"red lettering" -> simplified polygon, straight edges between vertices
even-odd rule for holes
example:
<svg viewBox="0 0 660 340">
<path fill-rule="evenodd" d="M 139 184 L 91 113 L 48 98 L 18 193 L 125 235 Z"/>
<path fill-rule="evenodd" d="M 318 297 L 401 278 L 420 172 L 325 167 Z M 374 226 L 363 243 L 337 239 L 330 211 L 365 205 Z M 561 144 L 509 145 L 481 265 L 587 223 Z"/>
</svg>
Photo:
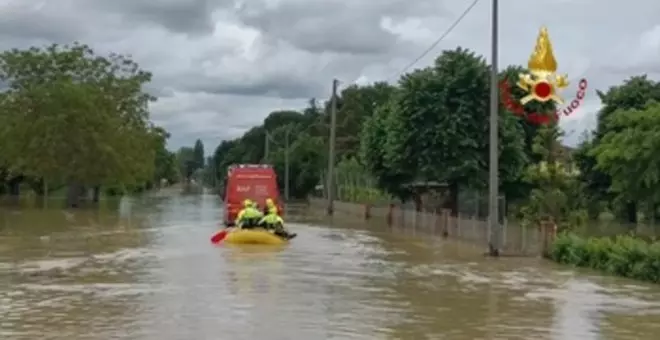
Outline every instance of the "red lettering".
<svg viewBox="0 0 660 340">
<path fill-rule="evenodd" d="M 584 78 L 580 80 L 579 85 L 579 89 L 584 91 L 585 89 L 586 91 L 588 83 L 586 79 L 584 79 Z"/>
</svg>

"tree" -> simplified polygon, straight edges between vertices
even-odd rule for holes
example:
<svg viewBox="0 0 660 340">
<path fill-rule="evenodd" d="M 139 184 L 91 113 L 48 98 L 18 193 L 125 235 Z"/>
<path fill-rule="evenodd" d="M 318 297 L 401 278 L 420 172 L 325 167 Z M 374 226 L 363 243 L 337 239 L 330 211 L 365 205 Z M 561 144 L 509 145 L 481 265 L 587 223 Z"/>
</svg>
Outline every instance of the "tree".
<svg viewBox="0 0 660 340">
<path fill-rule="evenodd" d="M 204 146 L 201 140 L 197 139 L 195 142 L 193 149 L 193 159 L 195 166 L 195 170 L 202 169 L 204 168 L 205 164 L 205 157 Z"/>
<path fill-rule="evenodd" d="M 386 151 L 384 147 L 388 137 L 388 128 L 391 124 L 397 103 L 399 94 L 396 90 L 384 105 L 378 106 L 374 115 L 366 119 L 360 134 L 360 149 L 359 158 L 366 168 L 375 178 L 379 187 L 392 194 L 400 198 L 408 197 L 408 193 L 402 185 L 409 176 L 387 162 L 386 157 Z"/>
<path fill-rule="evenodd" d="M 274 165 L 279 175 L 278 180 L 282 189 L 284 188 L 285 142 L 285 135 L 287 130 L 291 131 L 289 149 L 291 173 L 291 194 L 295 197 L 304 197 L 317 185 L 320 174 L 320 166 L 316 160 L 325 158 L 324 154 L 317 154 L 323 149 L 324 139 L 319 137 L 316 128 L 322 118 L 315 107 L 311 107 L 302 112 L 287 110 L 271 112 L 264 120 L 263 124 L 252 128 L 240 137 L 231 141 L 222 141 L 214 151 L 213 160 L 215 167 L 216 178 L 219 183 L 224 183 L 226 176 L 227 167 L 233 164 L 266 162 Z M 266 138 L 269 139 L 269 154 L 267 155 L 265 150 Z M 309 154 L 314 149 L 315 155 Z M 309 104 L 315 105 L 314 101 Z"/>
<path fill-rule="evenodd" d="M 220 191 L 223 192 L 224 185 L 224 181 L 229 163 L 232 161 L 229 157 L 231 151 L 237 144 L 237 140 L 229 141 L 223 140 L 216 148 L 214 152 L 212 157 L 212 161 L 214 165 L 214 172 L 215 180 L 219 183 L 221 183 Z"/>
<path fill-rule="evenodd" d="M 642 110 L 650 100 L 660 101 L 660 84 L 649 79 L 645 75 L 632 77 L 625 81 L 622 85 L 610 87 L 606 92 L 596 91 L 603 105 L 598 115 L 598 124 L 592 141 L 583 144 L 575 159 L 580 169 L 581 179 L 586 184 L 585 188 L 595 200 L 603 200 L 611 202 L 616 198 L 610 190 L 612 179 L 596 166 L 598 162 L 594 158 L 594 153 L 592 149 L 598 147 L 602 138 L 610 132 L 616 132 L 617 125 L 608 125 L 608 116 L 620 110 Z M 632 224 L 637 222 L 637 203 L 635 197 L 629 197 L 625 200 L 625 219 Z"/>
<path fill-rule="evenodd" d="M 319 137 L 312 136 L 307 132 L 302 132 L 296 136 L 296 139 L 290 144 L 289 151 L 285 148 L 278 148 L 272 156 L 273 164 L 278 175 L 278 184 L 281 190 L 286 188 L 285 177 L 286 158 L 285 153 L 289 152 L 290 181 L 289 185 L 290 189 L 290 194 L 292 198 L 305 198 L 319 184 L 321 172 L 319 171 L 324 165 L 326 161 L 325 154 L 319 152 L 323 147 L 323 140 Z M 296 129 L 295 125 L 291 126 L 284 126 L 279 128 L 272 133 L 276 138 L 285 135 L 287 129 Z"/>
<path fill-rule="evenodd" d="M 459 187 L 484 187 L 486 183 L 488 143 L 489 68 L 482 58 L 467 50 L 459 48 L 451 51 L 446 51 L 436 59 L 435 65 L 403 76 L 398 84 L 400 89 L 389 106 L 389 118 L 382 123 L 385 134 L 383 165 L 389 168 L 386 172 L 391 179 L 396 179 L 397 183 L 389 184 L 401 187 L 413 181 L 431 181 L 448 183 L 450 195 L 449 207 L 456 214 Z M 515 117 L 502 112 L 500 135 L 500 171 L 502 179 L 519 178 L 525 165 L 524 144 L 522 131 Z M 370 135 L 372 144 L 379 132 L 365 134 Z M 372 120 L 369 126 L 378 127 Z"/>
<path fill-rule="evenodd" d="M 571 169 L 563 159 L 563 149 L 556 141 L 563 135 L 555 123 L 541 126 L 533 142 L 533 151 L 541 161 L 529 165 L 525 172 L 525 180 L 533 185 L 529 196 L 522 209 L 523 221 L 537 226 L 541 221 L 547 221 L 556 225 L 561 229 L 579 226 L 585 223 L 586 213 L 581 209 L 585 206 L 582 183 L 577 180 L 577 173 Z"/>
<path fill-rule="evenodd" d="M 165 130 L 159 127 L 155 127 L 153 132 L 156 145 L 156 150 L 155 163 L 154 167 L 155 169 L 153 181 L 155 184 L 160 185 L 161 181 L 165 180 L 170 184 L 177 182 L 179 175 L 179 170 L 177 164 L 176 155 L 168 150 L 166 147 L 167 140 L 171 136 Z"/>
<path fill-rule="evenodd" d="M 540 161 L 538 154 L 533 151 L 534 140 L 538 133 L 538 130 L 543 127 L 543 124 L 539 124 L 532 122 L 527 119 L 530 113 L 541 113 L 551 117 L 557 110 L 556 104 L 552 101 L 545 102 L 531 101 L 524 105 L 520 105 L 524 112 L 522 117 L 518 121 L 524 132 L 525 140 L 525 151 L 529 160 L 535 162 Z M 521 112 L 513 112 L 507 104 L 506 100 L 511 100 L 516 103 L 519 103 L 521 99 L 528 94 L 516 85 L 521 74 L 529 74 L 529 71 L 523 67 L 512 65 L 504 69 L 500 74 L 500 84 L 505 83 L 508 89 L 506 92 L 500 91 L 501 106 L 499 110 L 505 110 L 508 115 L 518 116 Z M 511 98 L 504 98 L 508 96 Z"/>
<path fill-rule="evenodd" d="M 82 187 L 91 186 L 110 185 L 137 185 L 151 179 L 154 169 L 155 150 L 149 123 L 148 103 L 155 98 L 142 91 L 143 86 L 151 80 L 151 74 L 140 69 L 135 62 L 124 56 L 113 54 L 107 57 L 97 56 L 89 46 L 76 43 L 71 46 L 52 45 L 43 49 L 34 47 L 27 50 L 14 49 L 0 53 L 0 80 L 9 83 L 9 88 L 3 95 L 0 112 L 4 127 L 0 135 L 0 151 L 11 172 L 43 179 L 45 183 L 63 181 L 69 184 L 69 206 L 77 206 Z"/>
<path fill-rule="evenodd" d="M 529 73 L 528 69 L 513 65 L 504 69 L 500 74 L 500 111 L 509 117 L 516 116 L 520 118 L 515 122 L 520 126 L 524 140 L 524 151 L 525 157 L 523 167 L 543 161 L 541 153 L 535 151 L 535 145 L 539 142 L 537 137 L 540 130 L 548 126 L 528 119 L 534 114 L 542 114 L 552 119 L 557 107 L 553 101 L 543 102 L 531 101 L 524 105 L 519 104 L 522 98 L 528 94 L 516 85 L 520 75 Z M 522 180 L 522 176 L 511 175 L 505 176 L 502 186 L 503 191 L 506 196 L 507 203 L 521 199 L 526 200 L 535 186 L 535 182 Z M 554 147 L 560 145 L 557 123 L 549 121 L 554 133 L 545 134 L 546 138 L 552 138 L 543 142 Z M 518 129 L 511 126 L 503 128 L 504 131 L 513 131 Z M 520 145 L 516 143 L 501 142 L 502 145 Z M 502 124 L 513 124 L 513 120 L 507 119 Z M 508 162 L 505 158 L 499 162 Z M 511 134 L 515 138 L 519 137 Z M 501 87 L 505 86 L 506 90 Z"/>
<path fill-rule="evenodd" d="M 265 130 L 269 131 L 273 131 L 278 128 L 284 126 L 293 124 L 297 124 L 304 127 L 308 126 L 312 124 L 316 118 L 315 116 L 306 116 L 297 111 L 284 110 L 282 111 L 275 111 L 270 113 L 264 120 L 262 124 Z"/>
<path fill-rule="evenodd" d="M 367 119 L 373 115 L 377 107 L 385 104 L 394 91 L 394 87 L 386 83 L 376 83 L 372 85 L 362 86 L 353 85 L 342 90 L 340 95 L 341 103 L 337 113 L 337 159 L 356 157 L 359 149 L 361 127 Z"/>
<path fill-rule="evenodd" d="M 660 104 L 656 102 L 650 102 L 642 109 L 622 109 L 609 113 L 603 123 L 608 132 L 599 138 L 599 143 L 592 148 L 590 155 L 596 158 L 596 168 L 609 176 L 612 182 L 611 190 L 625 199 L 645 202 L 654 208 L 656 203 L 660 202 L 660 134 L 657 129 L 660 124 Z"/>
<path fill-rule="evenodd" d="M 187 180 L 191 180 L 194 173 L 196 169 L 195 154 L 194 149 L 190 147 L 180 147 L 176 154 L 176 158 L 179 171 L 183 178 Z"/>
</svg>

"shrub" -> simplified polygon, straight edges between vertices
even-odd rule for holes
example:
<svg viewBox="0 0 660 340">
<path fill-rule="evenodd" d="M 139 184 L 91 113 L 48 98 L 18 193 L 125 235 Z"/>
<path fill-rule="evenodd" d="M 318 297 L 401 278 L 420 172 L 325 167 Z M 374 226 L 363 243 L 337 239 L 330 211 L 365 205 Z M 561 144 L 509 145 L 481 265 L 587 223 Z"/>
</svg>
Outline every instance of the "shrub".
<svg viewBox="0 0 660 340">
<path fill-rule="evenodd" d="M 361 203 L 375 203 L 390 202 L 392 197 L 375 188 L 363 187 L 345 185 L 338 187 L 338 198 L 343 201 Z"/>
<path fill-rule="evenodd" d="M 620 276 L 652 282 L 660 283 L 660 242 L 649 242 L 632 236 L 622 235 L 613 238 L 607 237 L 597 237 L 583 238 L 573 233 L 566 232 L 558 235 L 550 251 L 550 258 L 559 263 L 591 268 Z"/>
</svg>

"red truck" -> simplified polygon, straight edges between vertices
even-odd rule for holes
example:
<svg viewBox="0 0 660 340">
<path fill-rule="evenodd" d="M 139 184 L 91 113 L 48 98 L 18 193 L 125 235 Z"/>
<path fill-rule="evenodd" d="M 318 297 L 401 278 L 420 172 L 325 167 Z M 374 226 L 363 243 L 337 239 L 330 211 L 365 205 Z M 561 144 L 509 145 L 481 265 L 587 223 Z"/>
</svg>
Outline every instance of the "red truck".
<svg viewBox="0 0 660 340">
<path fill-rule="evenodd" d="M 271 198 L 276 202 L 280 216 L 284 215 L 279 196 L 279 192 L 276 173 L 272 165 L 262 164 L 236 164 L 228 167 L 227 179 L 225 189 L 225 205 L 224 222 L 226 226 L 233 226 L 238 214 L 243 207 L 243 202 L 247 199 L 254 201 L 259 205 L 260 209 L 264 209 L 266 199 Z"/>
</svg>

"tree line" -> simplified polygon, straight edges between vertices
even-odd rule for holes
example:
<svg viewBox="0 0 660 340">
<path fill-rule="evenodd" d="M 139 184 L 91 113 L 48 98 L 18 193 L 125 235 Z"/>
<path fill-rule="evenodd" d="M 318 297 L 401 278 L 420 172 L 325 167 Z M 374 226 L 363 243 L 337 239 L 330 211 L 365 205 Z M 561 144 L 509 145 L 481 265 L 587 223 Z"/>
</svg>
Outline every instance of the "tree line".
<svg viewBox="0 0 660 340">
<path fill-rule="evenodd" d="M 103 189 L 108 195 L 142 191 L 165 182 L 174 182 L 179 178 L 175 155 L 165 148 L 170 133 L 150 121 L 149 104 L 157 99 L 143 89 L 151 81 L 152 75 L 128 57 L 118 54 L 100 55 L 88 46 L 80 43 L 68 45 L 53 44 L 44 48 L 13 49 L 0 52 L 0 81 L 5 85 L 0 95 L 0 193 L 17 198 L 23 188 L 29 188 L 39 196 L 46 196 L 51 191 L 67 188 L 67 206 L 75 207 L 91 193 L 91 199 L 97 202 Z"/>
<path fill-rule="evenodd" d="M 483 56 L 461 47 L 442 52 L 431 66 L 402 75 L 396 84 L 381 83 L 348 86 L 337 95 L 337 165 L 366 173 L 373 179 L 374 188 L 397 199 L 420 202 L 420 190 L 414 183 L 445 183 L 445 207 L 457 213 L 461 190 L 487 190 L 489 135 L 489 66 Z M 595 91 L 604 106 L 598 114 L 598 124 L 594 131 L 586 131 L 582 142 L 576 149 L 561 145 L 562 133 L 555 119 L 544 125 L 524 119 L 503 100 L 500 106 L 499 153 L 500 192 L 505 196 L 507 207 L 514 206 L 517 214 L 526 219 L 552 218 L 561 224 L 575 223 L 608 211 L 626 221 L 636 222 L 639 211 L 656 215 L 660 181 L 655 146 L 660 144 L 660 135 L 654 132 L 660 121 L 660 84 L 641 74 L 605 91 Z M 262 124 L 251 129 L 238 139 L 222 141 L 215 150 L 212 160 L 217 180 L 222 183 L 229 163 L 274 163 L 282 183 L 286 133 L 291 131 L 288 149 L 291 173 L 291 192 L 294 197 L 306 197 L 324 182 L 324 171 L 327 166 L 330 100 L 320 105 L 312 99 L 303 111 L 290 110 L 271 112 Z M 519 100 L 526 94 L 516 86 L 520 73 L 528 71 L 520 65 L 511 65 L 500 72 L 500 80 L 509 86 L 512 99 Z M 553 103 L 530 102 L 522 107 L 526 114 L 541 112 L 554 114 L 557 109 Z M 267 151 L 265 140 L 270 137 L 273 141 Z"/>
<path fill-rule="evenodd" d="M 205 157 L 205 153 L 204 146 L 201 140 L 197 139 L 192 147 L 184 146 L 179 148 L 176 154 L 176 161 L 179 173 L 181 174 L 181 177 L 187 181 L 196 180 L 201 181 L 205 181 L 204 172 L 207 161 Z"/>
</svg>

